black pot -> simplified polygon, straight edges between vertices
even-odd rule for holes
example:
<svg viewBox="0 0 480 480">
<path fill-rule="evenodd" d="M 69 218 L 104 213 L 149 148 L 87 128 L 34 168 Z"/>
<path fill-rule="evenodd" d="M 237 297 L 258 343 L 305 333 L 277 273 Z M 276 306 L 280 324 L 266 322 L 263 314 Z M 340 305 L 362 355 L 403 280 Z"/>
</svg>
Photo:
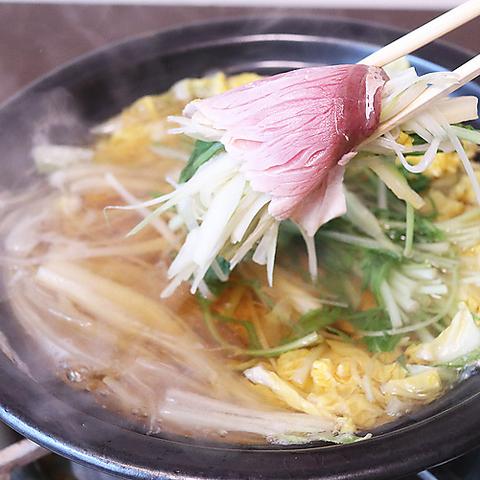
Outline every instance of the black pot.
<svg viewBox="0 0 480 480">
<path fill-rule="evenodd" d="M 301 447 L 250 446 L 200 443 L 172 436 L 162 438 L 144 435 L 131 425 L 98 407 L 87 394 L 74 393 L 63 384 L 52 380 L 35 381 L 0 353 L 0 417 L 17 431 L 53 451 L 72 459 L 128 478 L 147 479 L 240 479 L 332 479 L 395 478 L 440 463 L 462 454 L 478 445 L 480 438 L 480 376 L 474 376 L 459 384 L 438 401 L 377 431 L 372 439 L 345 446 L 318 444 Z M 365 23 L 321 19 L 269 17 L 207 23 L 141 36 L 106 48 L 83 57 L 53 72 L 14 97 L 0 109 L 0 184 L 3 188 L 28 181 L 27 171 L 31 171 L 30 147 L 32 137 L 42 131 L 58 142 L 80 143 L 88 140 L 87 127 L 111 116 L 140 96 L 165 90 L 175 81 L 188 76 L 201 76 L 216 70 L 232 73 L 252 70 L 265 74 L 317 64 L 353 63 L 399 36 L 400 32 Z M 48 361 L 35 351 L 35 342 L 20 330 L 7 303 L 2 303 L 0 311 L 3 331 L 15 349 L 23 354 L 36 379 L 48 368 Z M 471 54 L 441 43 L 435 43 L 421 50 L 413 61 L 419 72 L 454 68 L 467 60 Z M 479 96 L 480 85 L 471 84 L 462 91 Z"/>
</svg>

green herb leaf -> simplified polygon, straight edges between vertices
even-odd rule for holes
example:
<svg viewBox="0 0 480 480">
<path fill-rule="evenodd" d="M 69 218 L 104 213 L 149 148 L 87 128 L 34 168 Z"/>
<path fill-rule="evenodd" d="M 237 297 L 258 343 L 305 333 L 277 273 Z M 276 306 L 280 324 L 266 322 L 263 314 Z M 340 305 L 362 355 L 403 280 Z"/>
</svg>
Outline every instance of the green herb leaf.
<svg viewBox="0 0 480 480">
<path fill-rule="evenodd" d="M 473 131 L 480 132 L 480 130 L 476 129 L 473 125 L 464 123 L 460 123 L 452 125 L 453 126 L 469 130 Z"/>
<path fill-rule="evenodd" d="M 245 285 L 251 288 L 260 301 L 269 309 L 273 309 L 275 305 L 275 301 L 266 293 L 262 290 L 262 285 L 259 279 L 236 279 L 235 282 L 242 285 Z"/>
<path fill-rule="evenodd" d="M 208 142 L 197 140 L 195 144 L 194 149 L 186 165 L 180 175 L 179 183 L 184 183 L 191 179 L 198 169 L 215 155 L 224 150 L 223 144 L 219 142 Z"/>
<path fill-rule="evenodd" d="M 419 173 L 419 174 L 412 173 L 407 170 L 401 165 L 398 168 L 400 172 L 406 179 L 410 187 L 418 193 L 424 192 L 429 188 L 431 183 L 431 179 L 427 176 L 423 174 Z M 408 156 L 413 156 L 418 154 L 409 153 Z M 423 152 L 419 152 L 419 155 L 423 155 Z"/>
<path fill-rule="evenodd" d="M 368 349 L 373 353 L 384 352 L 390 352 L 395 348 L 399 341 L 401 337 L 400 335 L 390 336 L 392 335 L 383 335 L 385 336 L 373 337 L 364 337 L 363 339 L 366 344 Z"/>
<path fill-rule="evenodd" d="M 382 308 L 374 308 L 361 312 L 357 312 L 352 314 L 349 320 L 358 328 L 364 331 L 377 331 L 390 328 L 391 327 L 390 320 L 386 311 Z M 393 336 L 385 334 L 381 336 L 364 336 L 363 340 L 371 352 L 385 352 L 392 351 L 398 343 L 401 337 L 400 335 Z"/>
<path fill-rule="evenodd" d="M 300 231 L 296 225 L 290 220 L 286 220 L 281 222 L 279 228 L 277 244 L 279 249 L 286 248 L 290 247 L 293 243 L 299 243 L 303 241 Z"/>
<path fill-rule="evenodd" d="M 380 307 L 375 307 L 362 311 L 352 312 L 349 316 L 349 320 L 353 324 L 358 328 L 365 331 L 372 331 L 381 330 L 384 328 L 390 328 L 390 323 L 388 317 L 384 309 Z"/>
<path fill-rule="evenodd" d="M 341 339 L 343 341 L 349 343 L 353 343 L 353 339 L 347 334 L 341 330 L 330 326 L 328 326 L 324 329 L 328 332 L 335 335 Z"/>
<path fill-rule="evenodd" d="M 197 299 L 203 314 L 204 322 L 212 337 L 219 345 L 237 355 L 247 355 L 253 357 L 275 357 L 289 351 L 309 346 L 319 342 L 321 338 L 315 331 L 300 338 L 294 339 L 293 341 L 270 348 L 251 348 L 245 349 L 230 343 L 223 338 L 216 325 L 215 319 L 223 322 L 232 323 L 237 323 L 245 328 L 251 345 L 261 345 L 253 324 L 245 320 L 239 320 L 217 314 L 211 311 L 211 302 L 197 294 Z"/>
<path fill-rule="evenodd" d="M 412 142 L 413 146 L 426 145 L 427 143 L 424 139 L 417 134 L 415 133 L 410 133 L 409 135 L 412 140 Z M 409 156 L 423 156 L 425 152 L 417 151 L 413 152 L 410 152 L 405 155 Z M 410 175 L 414 175 L 416 174 L 412 174 Z"/>
<path fill-rule="evenodd" d="M 298 322 L 294 327 L 294 331 L 297 336 L 303 336 L 309 333 L 322 329 L 338 320 L 345 313 L 345 309 L 337 307 L 325 307 L 308 311 L 299 318 Z"/>
<path fill-rule="evenodd" d="M 420 243 L 431 243 L 445 240 L 446 237 L 445 232 L 436 227 L 429 217 L 427 217 L 416 212 L 414 226 L 414 234 L 415 242 Z M 396 212 L 389 210 L 375 209 L 375 214 L 386 224 L 392 221 L 404 222 L 404 214 L 400 212 Z M 387 231 L 388 238 L 397 243 L 403 243 L 406 232 L 404 227 L 397 227 L 390 225 Z"/>
<path fill-rule="evenodd" d="M 295 434 L 277 434 L 269 436 L 269 439 L 274 443 L 280 445 L 296 445 L 303 444 L 315 441 L 316 442 L 320 441 L 338 444 L 349 444 L 367 439 L 371 437 L 369 433 L 365 437 L 361 437 L 351 434 L 341 434 L 331 433 L 333 434 L 323 433 Z"/>
<path fill-rule="evenodd" d="M 430 220 L 426 218 L 421 216 L 416 217 L 415 231 L 415 235 L 416 239 L 425 242 L 435 242 L 445 240 L 446 236 L 444 231 L 441 230 L 433 224 Z"/>
<path fill-rule="evenodd" d="M 417 146 L 418 145 L 423 145 L 427 143 L 422 137 L 415 133 L 410 133 L 409 135 L 412 140 L 413 145 Z"/>
<path fill-rule="evenodd" d="M 228 282 L 222 282 L 217 275 L 211 267 L 210 267 L 205 275 L 204 280 L 214 296 L 219 296 L 226 287 Z M 220 268 L 225 275 L 228 275 L 230 271 L 230 263 L 225 258 L 221 257 L 217 257 L 217 262 Z"/>
<path fill-rule="evenodd" d="M 245 320 L 241 320 L 219 314 L 214 314 L 215 318 L 219 320 L 220 322 L 225 323 L 229 323 L 239 325 L 243 327 L 247 333 L 249 349 L 262 349 L 261 344 L 257 335 L 255 327 L 252 322 Z"/>
<path fill-rule="evenodd" d="M 380 287 L 383 281 L 387 279 L 393 267 L 399 264 L 398 260 L 389 255 L 386 255 L 381 251 L 366 250 L 361 263 L 361 267 L 363 274 L 364 288 L 369 288 L 376 297 L 377 299 L 381 298 L 380 291 Z"/>
<path fill-rule="evenodd" d="M 361 250 L 351 245 L 334 241 L 326 237 L 320 237 L 320 234 L 316 239 L 318 255 L 322 265 L 330 272 L 335 272 L 350 273 L 354 265 L 358 260 Z"/>
<path fill-rule="evenodd" d="M 287 343 L 284 343 L 278 346 L 270 348 L 257 350 L 253 349 L 241 350 L 241 353 L 255 357 L 275 357 L 279 356 L 284 353 L 294 350 L 307 347 L 315 344 L 319 342 L 322 337 L 317 334 L 315 331 L 303 337 L 299 338 Z"/>
<path fill-rule="evenodd" d="M 468 366 L 480 360 L 480 349 L 476 349 L 471 352 L 465 355 L 452 360 L 448 362 L 442 363 L 435 366 L 443 366 L 451 368 L 463 368 Z"/>
</svg>

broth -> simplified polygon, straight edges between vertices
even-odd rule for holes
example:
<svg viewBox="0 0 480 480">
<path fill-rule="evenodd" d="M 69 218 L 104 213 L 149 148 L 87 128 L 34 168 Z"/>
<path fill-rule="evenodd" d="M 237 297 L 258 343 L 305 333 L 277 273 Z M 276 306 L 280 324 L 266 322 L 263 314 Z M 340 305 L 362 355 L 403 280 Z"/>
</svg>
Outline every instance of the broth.
<svg viewBox="0 0 480 480">
<path fill-rule="evenodd" d="M 297 236 L 287 226 L 281 231 L 274 285 L 270 289 L 264 270 L 247 260 L 224 282 L 213 271 L 203 287 L 211 297 L 193 296 L 183 284 L 167 299 L 160 296 L 167 284 L 166 271 L 185 236 L 184 229 L 175 227 L 175 213 L 168 211 L 134 236 L 125 236 L 150 210 L 114 210 L 110 206 L 131 205 L 166 192 L 171 188 L 165 178 L 177 178 L 194 146 L 188 137 L 168 135 L 167 115 L 178 115 L 191 98 L 211 95 L 256 78 L 252 73 L 229 78 L 221 74 L 209 79 L 185 80 L 163 95 L 142 98 L 120 115 L 96 128 L 97 142 L 80 153 L 66 147 L 38 146 L 33 154 L 39 168 L 48 173 L 23 201 L 13 203 L 3 220 L 4 251 L 2 255 L 9 298 L 23 328 L 51 357 L 57 375 L 74 388 L 90 391 L 102 405 L 136 419 L 150 435 L 172 430 L 192 437 L 226 438 L 231 441 L 301 442 L 319 438 L 335 441 L 353 441 L 357 431 L 365 432 L 437 398 L 457 377 L 459 366 L 438 371 L 411 353 L 418 342 L 431 340 L 450 323 L 444 319 L 420 330 L 411 328 L 401 339 L 393 335 L 371 337 L 368 343 L 360 332 L 372 329 L 359 314 L 378 307 L 370 287 L 366 289 L 358 268 L 358 254 L 327 235 L 319 249 L 320 280 L 313 284 L 308 276 L 308 257 Z M 454 191 L 465 179 L 458 169 L 432 178 L 430 194 L 449 200 L 438 206 L 441 219 L 455 218 L 464 212 L 475 212 L 466 186 L 463 200 Z M 451 294 L 456 268 L 447 263 L 415 271 L 436 277 L 434 285 L 449 285 L 450 303 L 444 317 L 452 317 L 459 300 L 465 300 L 473 312 L 480 312 L 480 289 L 473 281 Z M 461 275 L 477 275 L 478 245 L 460 252 Z M 421 308 L 435 310 L 443 294 L 433 294 Z M 358 196 L 366 195 L 354 177 L 345 179 Z M 69 167 L 57 168 L 52 158 L 71 158 Z M 341 264 L 348 257 L 354 262 L 349 265 Z"/>
</svg>

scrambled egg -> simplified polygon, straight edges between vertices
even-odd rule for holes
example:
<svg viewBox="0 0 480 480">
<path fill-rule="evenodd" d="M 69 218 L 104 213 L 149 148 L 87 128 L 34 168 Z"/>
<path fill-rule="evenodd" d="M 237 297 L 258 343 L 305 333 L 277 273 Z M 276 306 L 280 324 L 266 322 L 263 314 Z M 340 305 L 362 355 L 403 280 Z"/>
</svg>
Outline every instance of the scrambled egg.
<svg viewBox="0 0 480 480">
<path fill-rule="evenodd" d="M 439 190 L 432 189 L 429 194 L 431 201 L 438 212 L 438 220 L 441 221 L 450 219 L 459 215 L 464 212 L 466 207 L 464 203 Z"/>
<path fill-rule="evenodd" d="M 198 98 L 206 98 L 246 84 L 261 78 L 257 73 L 244 73 L 228 77 L 223 72 L 219 72 L 211 76 L 194 79 L 189 78 L 179 81 L 170 89 L 177 99 L 185 103 Z"/>
<path fill-rule="evenodd" d="M 456 152 L 447 152 L 449 153 L 438 152 L 430 166 L 425 170 L 424 174 L 432 178 L 439 178 L 448 175 L 457 173 L 461 167 L 461 162 Z M 407 147 L 412 147 L 413 143 L 412 139 L 408 134 L 401 132 L 397 139 L 398 143 Z M 469 156 L 473 156 L 476 150 L 476 146 L 469 142 L 464 142 L 464 148 Z M 406 161 L 412 165 L 416 165 L 422 157 L 414 155 L 406 155 Z"/>
<path fill-rule="evenodd" d="M 459 291 L 460 300 L 464 301 L 470 311 L 473 314 L 477 315 L 477 318 L 480 318 L 480 285 L 477 283 L 464 283 L 460 285 L 460 293 Z M 480 272 L 480 243 L 463 254 L 462 259 L 462 270 L 469 274 L 476 275 Z"/>
<path fill-rule="evenodd" d="M 450 360 L 454 357 L 463 354 L 468 350 L 480 347 L 480 333 L 476 327 L 471 314 L 480 315 L 480 285 L 473 283 L 460 283 L 459 298 L 464 303 L 460 305 L 458 313 L 449 326 L 432 342 L 410 348 L 407 353 L 412 361 L 427 361 L 426 352 L 436 348 L 436 354 L 431 353 L 429 359 L 439 362 Z M 436 220 L 441 221 L 452 219 L 468 211 L 477 204 L 472 185 L 468 177 L 464 172 L 457 153 L 438 153 L 431 165 L 424 173 L 432 178 L 432 183 L 427 195 L 435 206 L 438 215 Z M 467 274 L 476 275 L 480 270 L 480 243 L 463 251 L 461 256 L 462 270 Z M 478 152 L 478 147 L 473 143 L 464 141 L 463 146 L 469 158 L 473 159 Z M 411 145 L 411 138 L 403 132 L 396 140 L 405 145 Z M 473 163 L 475 173 L 480 182 L 480 168 L 477 163 Z M 450 355 L 437 353 L 443 349 L 454 352 Z M 407 157 L 411 163 L 415 163 L 414 157 Z"/>
<path fill-rule="evenodd" d="M 432 181 L 432 185 L 427 195 L 431 200 L 430 204 L 426 207 L 426 211 L 431 210 L 433 204 L 438 212 L 438 220 L 441 221 L 449 219 L 462 214 L 468 207 L 476 204 L 475 195 L 470 181 L 464 173 L 461 161 L 456 152 L 438 152 L 433 161 L 423 174 L 429 177 Z M 473 158 L 477 152 L 478 148 L 475 144 L 464 140 L 463 146 L 469 158 Z M 396 138 L 397 142 L 408 147 L 413 145 L 412 138 L 407 134 L 403 132 Z M 406 155 L 406 159 L 410 164 L 414 165 L 418 163 L 422 157 L 420 156 Z M 476 175 L 480 182 L 480 170 L 477 166 Z"/>
<path fill-rule="evenodd" d="M 305 348 L 288 352 L 280 356 L 276 363 L 275 373 L 295 391 L 295 406 L 299 405 L 297 394 L 299 394 L 320 412 L 342 420 L 342 431 L 354 431 L 371 427 L 389 419 L 386 410 L 393 397 L 411 398 L 407 371 L 395 359 L 400 355 L 399 351 L 388 354 L 372 354 L 362 347 L 356 345 L 334 340 L 326 340 L 324 344 L 310 349 Z M 421 391 L 433 394 L 438 392 L 428 384 L 431 379 L 424 379 L 428 381 Z M 397 382 L 397 389 L 390 391 L 388 385 L 393 381 Z M 284 399 L 285 403 L 292 405 L 291 401 Z M 302 411 L 307 410 L 295 408 Z"/>
<path fill-rule="evenodd" d="M 457 184 L 453 188 L 451 193 L 451 197 L 455 200 L 463 203 L 466 205 L 476 205 L 476 200 L 475 195 L 470 181 L 466 175 L 462 175 L 459 179 Z M 476 170 L 476 176 L 480 182 L 480 171 Z"/>
<path fill-rule="evenodd" d="M 461 165 L 460 160 L 458 156 L 455 152 L 443 153 L 445 152 L 438 152 L 433 161 L 429 167 L 425 170 L 424 174 L 432 178 L 439 178 L 447 174 L 456 174 Z M 416 156 L 406 156 L 406 160 L 413 165 L 417 164 L 422 157 Z"/>
<path fill-rule="evenodd" d="M 393 416 L 401 415 L 418 405 L 433 400 L 442 392 L 444 385 L 440 371 L 435 365 L 480 347 L 480 329 L 475 324 L 469 312 L 480 314 L 480 287 L 474 284 L 467 284 L 460 287 L 460 297 L 465 303 L 460 306 L 459 312 L 448 328 L 432 342 L 409 347 L 403 357 L 411 364 L 403 367 L 399 360 L 401 348 L 393 352 L 372 354 L 361 346 L 329 339 L 315 348 L 303 348 L 285 353 L 278 358 L 274 365 L 262 365 L 275 378 L 275 389 L 270 381 L 266 381 L 267 375 L 249 377 L 251 381 L 268 389 L 284 404 L 295 410 L 336 419 L 338 432 L 352 432 L 371 428 L 387 421 Z M 425 195 L 435 207 L 439 221 L 452 219 L 476 205 L 473 190 L 456 153 L 439 153 L 425 174 L 431 178 L 432 183 Z M 480 244 L 463 252 L 463 260 L 472 272 L 480 272 Z M 396 141 L 411 146 L 411 137 L 402 133 Z M 474 156 L 476 147 L 466 142 L 464 146 L 470 158 Z M 413 164 L 418 162 L 418 157 L 408 156 L 407 160 Z M 477 166 L 477 175 L 480 180 L 480 170 Z"/>
<path fill-rule="evenodd" d="M 338 431 L 348 433 L 371 428 L 407 411 L 417 404 L 434 399 L 442 390 L 442 381 L 437 368 L 425 367 L 423 371 L 412 373 L 399 362 L 402 349 L 387 353 L 371 353 L 361 346 L 334 340 L 326 340 L 318 346 L 294 350 L 283 354 L 274 363 L 260 364 L 244 372 L 272 404 L 285 405 L 292 409 L 336 421 Z M 185 105 L 191 100 L 218 94 L 261 78 L 257 74 L 247 73 L 229 77 L 221 72 L 206 78 L 181 80 L 163 95 L 142 97 L 118 116 L 101 126 L 108 135 L 100 139 L 96 145 L 94 161 L 125 165 L 134 164 L 140 159 L 149 161 L 163 155 L 168 157 L 168 146 L 174 148 L 177 155 L 183 151 L 187 157 L 192 148 L 191 140 L 168 134 L 170 126 L 166 119 L 167 115 L 180 115 Z M 439 220 L 449 219 L 461 214 L 475 202 L 473 190 L 456 153 L 438 153 L 425 174 L 433 181 L 426 195 L 437 210 Z M 410 362 L 423 364 L 440 359 L 444 339 L 459 335 L 464 331 L 456 321 L 444 333 L 430 344 L 421 345 L 407 350 L 406 356 Z M 480 288 L 468 284 L 460 290 L 462 298 L 471 312 L 480 314 Z M 480 244 L 467 252 L 470 264 L 475 265 L 476 271 L 480 271 Z M 396 140 L 406 146 L 412 146 L 412 137 L 402 132 Z M 473 157 L 477 147 L 465 141 L 464 146 L 469 156 Z M 161 140 L 162 152 L 153 150 L 151 144 Z M 407 162 L 417 164 L 420 157 L 407 155 Z M 475 338 L 475 345 L 480 342 L 480 332 Z M 471 321 L 469 325 L 471 334 L 474 328 Z"/>
<path fill-rule="evenodd" d="M 274 370 L 268 364 L 261 364 L 246 371 L 247 378 L 255 384 L 267 387 L 285 405 L 295 410 L 317 416 L 324 419 L 336 421 L 336 429 L 342 433 L 352 433 L 359 430 L 368 429 L 387 421 L 390 417 L 403 414 L 416 404 L 435 399 L 443 388 L 441 377 L 437 369 L 432 367 L 416 367 L 424 370 L 413 374 L 398 362 L 399 351 L 386 354 L 372 354 L 361 346 L 334 340 L 326 340 L 325 344 L 312 348 L 303 348 L 285 353 L 279 357 Z"/>
</svg>

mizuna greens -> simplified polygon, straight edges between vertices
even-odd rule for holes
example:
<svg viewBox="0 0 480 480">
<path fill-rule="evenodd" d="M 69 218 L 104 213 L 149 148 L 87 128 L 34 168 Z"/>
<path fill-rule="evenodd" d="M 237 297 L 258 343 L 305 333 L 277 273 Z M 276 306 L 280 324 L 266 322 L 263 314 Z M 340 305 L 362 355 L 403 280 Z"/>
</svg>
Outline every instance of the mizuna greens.
<svg viewBox="0 0 480 480">
<path fill-rule="evenodd" d="M 143 203 L 143 207 L 155 207 L 154 211 L 129 233 L 136 234 L 152 220 L 173 207 L 177 208 L 177 223 L 185 225 L 189 231 L 183 247 L 169 269 L 170 284 L 163 294 L 168 297 L 183 281 L 191 281 L 191 292 L 195 293 L 208 269 L 215 264 L 215 258 L 220 255 L 228 259 L 231 271 L 252 250 L 254 262 L 267 266 L 269 284 L 273 283 L 273 273 L 280 223 L 287 218 L 293 219 L 305 241 L 309 258 L 309 270 L 313 279 L 317 273 L 313 236 L 320 226 L 329 220 L 345 213 L 348 200 L 343 192 L 342 182 L 345 172 L 366 166 L 381 179 L 377 208 L 386 207 L 386 188 L 405 203 L 407 228 L 404 255 L 411 256 L 415 210 L 421 209 L 425 202 L 407 181 L 420 182 L 426 178 L 412 179 L 430 166 L 438 152 L 456 152 L 470 181 L 477 200 L 480 204 L 480 186 L 460 139 L 479 140 L 474 131 L 456 124 L 477 118 L 477 99 L 473 97 L 456 97 L 440 99 L 412 119 L 377 138 L 367 136 L 374 131 L 371 126 L 359 144 L 348 144 L 335 160 L 339 162 L 324 181 L 329 186 L 320 186 L 319 198 L 311 191 L 295 211 L 285 203 L 305 194 L 288 193 L 288 189 L 303 191 L 303 183 L 317 174 L 309 166 L 329 150 L 314 151 L 304 167 L 295 166 L 290 174 L 283 154 L 271 140 L 254 140 L 263 138 L 270 139 L 271 132 L 282 130 L 296 147 L 294 164 L 311 147 L 301 147 L 302 126 L 289 119 L 282 119 L 281 108 L 298 108 L 300 117 L 306 112 L 302 88 L 313 89 L 310 83 L 320 69 L 307 70 L 299 81 L 297 72 L 273 77 L 272 86 L 276 81 L 287 101 L 279 94 L 278 105 L 270 100 L 279 93 L 270 92 L 267 79 L 225 94 L 213 99 L 194 101 L 187 106 L 184 117 L 173 117 L 169 120 L 180 123 L 180 128 L 171 131 L 199 139 L 174 191 Z M 419 77 L 413 68 L 390 73 L 388 81 L 377 72 L 366 72 L 366 80 L 377 88 L 369 94 L 379 105 L 367 104 L 369 115 L 376 109 L 377 122 L 385 122 L 407 107 L 419 94 L 432 87 L 455 82 L 455 74 L 433 73 Z M 279 155 L 279 165 L 271 166 L 268 159 L 259 161 L 268 164 L 264 173 L 254 162 L 255 155 Z M 242 95 L 262 107 L 254 116 L 242 103 Z M 311 105 L 322 102 L 325 93 L 321 88 L 317 94 L 309 93 Z M 334 120 L 326 118 L 326 126 L 333 120 L 332 142 L 342 115 L 336 113 Z M 251 125 L 244 127 L 231 122 L 234 115 Z M 281 119 L 268 126 L 262 116 Z M 355 213 L 355 202 L 351 200 L 347 216 Z M 339 137 L 348 139 L 355 134 L 346 130 Z M 367 222 L 373 228 L 372 213 L 368 212 Z M 265 187 L 273 181 L 281 182 L 275 187 Z M 264 98 L 251 93 L 265 91 Z M 308 139 L 315 139 L 315 135 L 308 131 Z M 396 161 L 403 167 L 401 172 L 396 165 Z M 329 171 L 323 166 L 318 172 Z M 339 97 L 339 103 L 349 101 Z M 322 84 L 322 76 L 315 84 Z M 276 192 L 284 191 L 284 198 Z M 280 175 L 280 168 L 287 170 Z"/>
<path fill-rule="evenodd" d="M 270 199 L 242 178 L 242 169 L 211 126 L 202 125 L 202 139 L 171 132 L 171 116 L 198 138 L 198 118 L 180 117 L 185 106 L 194 99 L 210 97 L 258 79 L 254 73 L 228 77 L 220 73 L 210 78 L 183 80 L 161 95 L 143 97 L 116 117 L 94 128 L 95 143 L 82 147 L 37 144 L 32 154 L 42 177 L 30 191 L 1 193 L 1 263 L 5 272 L 6 293 L 20 323 L 51 359 L 54 373 L 74 388 L 91 392 L 101 404 L 134 420 L 150 435 L 170 431 L 187 435 L 245 442 L 301 443 L 317 440 L 346 443 L 363 439 L 380 425 L 432 401 L 474 369 L 480 352 L 480 209 L 477 202 L 478 166 L 472 161 L 477 153 L 480 133 L 464 122 L 476 117 L 476 99 L 444 99 L 416 119 L 364 144 L 345 169 L 342 190 L 347 212 L 323 224 L 314 237 L 294 219 L 280 221 L 268 212 Z M 383 91 L 381 121 L 390 117 L 430 84 L 454 81 L 447 72 L 418 77 L 412 68 L 392 74 Z M 204 249 L 201 268 L 192 273 L 192 252 Z M 206 225 L 213 230 L 199 232 Z"/>
</svg>

